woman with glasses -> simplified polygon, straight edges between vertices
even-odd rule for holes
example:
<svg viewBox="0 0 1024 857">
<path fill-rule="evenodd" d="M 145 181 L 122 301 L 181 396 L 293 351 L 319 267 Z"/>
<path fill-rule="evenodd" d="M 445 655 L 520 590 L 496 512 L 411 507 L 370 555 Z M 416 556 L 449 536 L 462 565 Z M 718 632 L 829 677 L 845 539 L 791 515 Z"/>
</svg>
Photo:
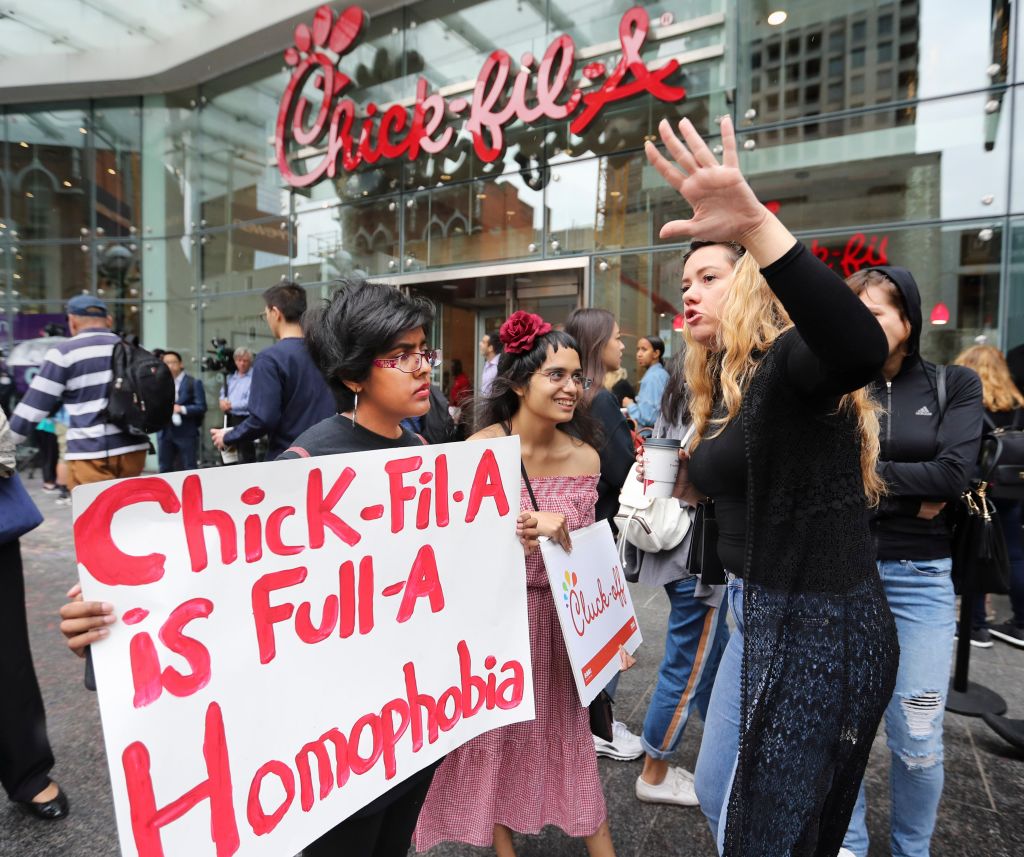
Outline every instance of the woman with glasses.
<svg viewBox="0 0 1024 857">
<path fill-rule="evenodd" d="M 499 857 L 515 857 L 512 833 L 537 834 L 547 825 L 555 825 L 570 835 L 583 838 L 590 857 L 610 857 L 614 854 L 587 711 L 580 704 L 540 552 L 527 556 L 526 578 L 536 719 L 487 732 L 448 755 L 435 776 L 417 827 L 415 848 L 422 852 L 446 840 L 493 848 Z M 600 465 L 588 418 L 578 407 L 592 380 L 583 374 L 577 343 L 567 333 L 554 330 L 538 316 L 519 311 L 507 320 L 499 332 L 503 348 L 492 387 L 478 406 L 478 424 L 487 426 L 469 440 L 497 438 L 513 433 L 520 438 L 523 468 L 521 508 L 535 511 L 538 532 L 571 549 L 570 532 L 593 522 Z"/>
<path fill-rule="evenodd" d="M 342 283 L 331 298 L 308 310 L 302 320 L 310 355 L 327 380 L 341 412 L 304 431 L 277 460 L 423 445 L 424 441 L 401 426 L 403 418 L 424 416 L 430 407 L 430 370 L 440 363 L 440 354 L 429 346 L 429 328 L 434 316 L 428 302 L 406 297 L 394 287 L 357 281 Z M 306 847 L 303 857 L 406 857 L 420 809 L 436 768 L 436 764 L 409 777 Z M 63 606 L 61 629 L 76 653 L 106 636 L 107 618 L 114 615 L 97 602 L 76 601 Z M 525 549 L 536 548 L 534 519 L 525 512 L 516 524 Z"/>
</svg>

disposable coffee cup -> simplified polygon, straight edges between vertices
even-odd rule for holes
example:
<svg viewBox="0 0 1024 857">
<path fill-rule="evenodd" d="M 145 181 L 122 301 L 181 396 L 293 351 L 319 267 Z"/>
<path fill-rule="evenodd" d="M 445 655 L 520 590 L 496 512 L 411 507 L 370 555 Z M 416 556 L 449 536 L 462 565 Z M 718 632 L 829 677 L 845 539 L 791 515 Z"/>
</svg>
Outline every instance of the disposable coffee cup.
<svg viewBox="0 0 1024 857">
<path fill-rule="evenodd" d="M 237 463 L 239 460 L 239 454 L 236 447 L 224 447 L 221 451 L 222 462 L 226 465 Z M 227 415 L 225 415 L 223 427 L 226 431 L 229 428 Z"/>
<path fill-rule="evenodd" d="M 646 497 L 671 497 L 679 466 L 679 451 L 681 443 L 679 439 L 661 438 L 649 438 L 644 443 L 644 471 L 645 493 Z"/>
</svg>

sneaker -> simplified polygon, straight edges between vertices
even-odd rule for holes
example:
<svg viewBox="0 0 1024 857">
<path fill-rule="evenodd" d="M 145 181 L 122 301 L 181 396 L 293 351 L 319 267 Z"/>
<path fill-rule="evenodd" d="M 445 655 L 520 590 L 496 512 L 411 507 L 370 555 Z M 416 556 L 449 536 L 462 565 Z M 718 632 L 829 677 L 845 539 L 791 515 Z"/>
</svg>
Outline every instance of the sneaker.
<svg viewBox="0 0 1024 857">
<path fill-rule="evenodd" d="M 988 628 L 979 628 L 971 630 L 970 639 L 970 645 L 979 648 L 990 648 L 994 645 Z"/>
<path fill-rule="evenodd" d="M 670 767 L 665 778 L 660 784 L 654 785 L 645 781 L 642 777 L 638 777 L 635 787 L 636 797 L 642 802 L 668 804 L 682 806 L 698 806 L 699 803 L 694 790 L 693 775 L 681 767 Z"/>
<path fill-rule="evenodd" d="M 1010 622 L 989 626 L 990 635 L 1017 647 L 1024 648 L 1024 629 Z"/>
<path fill-rule="evenodd" d="M 59 486 L 55 484 L 49 483 L 43 483 L 42 488 L 43 492 L 50 493 L 55 492 L 59 490 Z"/>
<path fill-rule="evenodd" d="M 597 736 L 594 736 L 595 750 L 598 756 L 619 760 L 634 760 L 643 755 L 644 751 L 640 738 L 629 730 L 623 722 L 615 720 L 613 724 L 613 740 L 609 742 Z"/>
<path fill-rule="evenodd" d="M 54 499 L 54 506 L 70 506 L 72 501 L 69 493 L 65 495 L 61 495 L 55 498 Z"/>
</svg>

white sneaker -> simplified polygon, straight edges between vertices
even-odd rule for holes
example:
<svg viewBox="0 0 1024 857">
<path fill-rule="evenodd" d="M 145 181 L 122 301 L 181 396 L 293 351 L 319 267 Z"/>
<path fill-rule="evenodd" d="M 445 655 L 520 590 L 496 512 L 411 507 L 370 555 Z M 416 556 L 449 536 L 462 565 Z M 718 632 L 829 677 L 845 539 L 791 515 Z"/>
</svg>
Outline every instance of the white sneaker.
<svg viewBox="0 0 1024 857">
<path fill-rule="evenodd" d="M 597 755 L 618 760 L 634 760 L 643 755 L 644 751 L 640 738 L 629 730 L 624 723 L 616 720 L 613 723 L 613 740 L 609 742 L 595 735 L 594 742 Z"/>
<path fill-rule="evenodd" d="M 681 767 L 670 767 L 665 778 L 660 784 L 654 785 L 646 782 L 642 777 L 638 777 L 635 788 L 636 797 L 643 802 L 668 804 L 682 806 L 698 806 L 699 802 L 695 793 L 692 774 Z"/>
</svg>

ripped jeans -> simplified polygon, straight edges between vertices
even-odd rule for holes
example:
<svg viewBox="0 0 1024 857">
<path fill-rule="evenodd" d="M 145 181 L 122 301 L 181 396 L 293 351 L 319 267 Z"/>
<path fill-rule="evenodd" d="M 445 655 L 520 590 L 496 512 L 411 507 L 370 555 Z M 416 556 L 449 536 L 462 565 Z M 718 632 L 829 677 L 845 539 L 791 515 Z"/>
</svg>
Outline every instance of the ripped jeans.
<svg viewBox="0 0 1024 857">
<path fill-rule="evenodd" d="M 955 599 L 951 578 L 951 559 L 922 561 L 878 560 L 880 575 L 898 633 L 901 655 L 895 692 L 885 714 L 887 740 L 892 756 L 890 777 L 891 797 L 891 853 L 896 857 L 927 857 L 944 783 L 942 729 L 955 629 Z M 867 857 L 868 837 L 865 820 L 866 803 L 863 783 L 843 845 L 859 857 Z"/>
</svg>

